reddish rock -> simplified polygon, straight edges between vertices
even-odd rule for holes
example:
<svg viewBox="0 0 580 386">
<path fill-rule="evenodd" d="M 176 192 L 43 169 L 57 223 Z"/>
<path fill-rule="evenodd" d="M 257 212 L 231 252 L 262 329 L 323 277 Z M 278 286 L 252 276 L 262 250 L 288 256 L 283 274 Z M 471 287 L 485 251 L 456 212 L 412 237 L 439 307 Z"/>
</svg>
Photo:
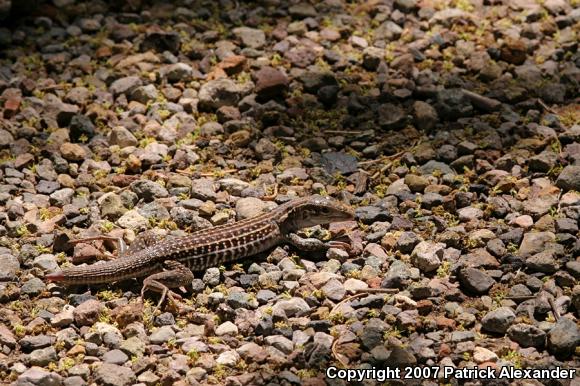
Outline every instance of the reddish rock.
<svg viewBox="0 0 580 386">
<path fill-rule="evenodd" d="M 263 67 L 253 75 L 256 81 L 256 85 L 255 90 L 259 97 L 264 99 L 268 99 L 283 93 L 287 89 L 288 83 L 288 79 L 286 75 L 277 69 L 270 67 Z"/>
</svg>

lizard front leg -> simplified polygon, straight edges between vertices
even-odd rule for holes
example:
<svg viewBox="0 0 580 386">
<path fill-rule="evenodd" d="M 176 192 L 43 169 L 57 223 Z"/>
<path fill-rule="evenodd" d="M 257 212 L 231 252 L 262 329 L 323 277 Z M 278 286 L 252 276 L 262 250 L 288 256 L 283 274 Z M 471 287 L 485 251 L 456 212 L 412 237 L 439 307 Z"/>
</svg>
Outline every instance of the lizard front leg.
<svg viewBox="0 0 580 386">
<path fill-rule="evenodd" d="M 163 264 L 167 270 L 153 274 L 144 279 L 141 294 L 142 300 L 146 291 L 149 290 L 156 292 L 161 293 L 161 297 L 155 309 L 156 311 L 162 304 L 167 296 L 174 303 L 182 297 L 169 289 L 172 288 L 178 288 L 186 286 L 190 286 L 194 278 L 194 276 L 191 270 L 179 262 L 172 260 L 167 260 Z"/>
<path fill-rule="evenodd" d="M 312 251 L 323 250 L 331 248 L 338 248 L 346 250 L 350 250 L 350 246 L 348 243 L 337 241 L 329 241 L 325 242 L 315 238 L 303 238 L 294 233 L 291 233 L 286 236 L 286 241 L 294 246 L 299 249 L 306 251 Z"/>
</svg>

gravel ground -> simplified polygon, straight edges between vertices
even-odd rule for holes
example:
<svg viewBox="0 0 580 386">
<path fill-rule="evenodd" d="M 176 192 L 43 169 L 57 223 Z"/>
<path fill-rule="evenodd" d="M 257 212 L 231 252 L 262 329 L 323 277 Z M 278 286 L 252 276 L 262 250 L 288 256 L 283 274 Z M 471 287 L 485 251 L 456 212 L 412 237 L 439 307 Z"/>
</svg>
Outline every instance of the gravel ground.
<svg viewBox="0 0 580 386">
<path fill-rule="evenodd" d="M 576 0 L 397 0 L 290 2 L 277 0 L 153 3 L 58 0 L 35 7 L 35 15 L 7 19 L 0 35 L 0 380 L 22 386 L 141 385 L 346 385 L 325 376 L 326 367 L 363 368 L 394 366 L 529 368 L 579 368 L 580 258 L 580 53 L 580 3 Z M 316 194 L 335 196 L 356 208 L 356 221 L 305 230 L 304 234 L 325 239 L 345 230 L 353 247 L 349 254 L 337 248 L 316 255 L 284 246 L 258 257 L 198 273 L 182 304 L 154 312 L 155 294 L 142 304 L 138 280 L 99 286 L 67 288 L 45 282 L 44 275 L 71 264 L 91 263 L 115 247 L 108 243 L 72 244 L 68 240 L 103 233 L 130 241 L 146 229 L 174 236 L 250 217 L 297 196 Z M 498 380 L 493 384 L 568 385 L 570 380 Z M 416 384 L 461 384 L 467 381 L 446 379 L 416 380 Z M 376 385 L 372 380 L 352 384 Z M 490 384 L 482 379 L 468 384 Z"/>
</svg>

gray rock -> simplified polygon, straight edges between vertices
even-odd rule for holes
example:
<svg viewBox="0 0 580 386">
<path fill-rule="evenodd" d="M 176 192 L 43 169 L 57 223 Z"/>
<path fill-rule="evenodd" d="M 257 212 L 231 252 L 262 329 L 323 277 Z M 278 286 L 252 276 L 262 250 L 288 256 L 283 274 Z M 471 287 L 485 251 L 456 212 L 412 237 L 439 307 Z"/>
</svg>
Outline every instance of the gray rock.
<svg viewBox="0 0 580 386">
<path fill-rule="evenodd" d="M 31 365 L 36 366 L 45 366 L 52 362 L 56 361 L 58 359 L 56 351 L 54 347 L 50 346 L 45 348 L 35 350 L 30 353 L 28 357 L 28 361 Z"/>
<path fill-rule="evenodd" d="M 0 281 L 14 281 L 16 278 L 16 274 L 20 269 L 20 264 L 18 258 L 8 253 L 2 253 L 0 256 L 0 267 L 3 267 L 0 271 Z"/>
<path fill-rule="evenodd" d="M 241 308 L 250 309 L 254 309 L 258 307 L 258 303 L 256 299 L 245 292 L 233 292 L 227 295 L 226 301 L 228 305 L 235 309 Z"/>
<path fill-rule="evenodd" d="M 232 32 L 241 40 L 243 45 L 250 48 L 259 49 L 263 47 L 266 43 L 266 37 L 264 31 L 257 29 L 246 27 L 233 28 Z"/>
<path fill-rule="evenodd" d="M 336 172 L 346 175 L 356 172 L 358 170 L 358 166 L 357 159 L 352 155 L 347 153 L 341 152 L 328 152 L 322 154 L 321 161 L 322 167 L 333 176 Z"/>
<path fill-rule="evenodd" d="M 117 145 L 122 148 L 129 146 L 138 146 L 138 141 L 136 138 L 129 130 L 122 126 L 115 126 L 111 131 L 108 136 L 108 140 L 110 145 Z"/>
<path fill-rule="evenodd" d="M 383 344 L 384 332 L 388 329 L 388 325 L 383 321 L 379 319 L 375 318 L 371 318 L 366 324 L 363 328 L 360 334 L 361 343 L 364 348 L 368 350 L 371 350 L 377 346 Z"/>
<path fill-rule="evenodd" d="M 146 346 L 145 342 L 141 338 L 137 336 L 133 336 L 121 342 L 119 348 L 129 356 L 133 356 L 140 357 L 144 354 Z"/>
<path fill-rule="evenodd" d="M 268 66 L 264 66 L 254 73 L 254 76 L 256 80 L 256 84 L 255 91 L 262 100 L 268 99 L 281 94 L 287 89 L 289 81 L 287 75 L 277 69 Z"/>
<path fill-rule="evenodd" d="M 422 271 L 425 272 L 431 272 L 437 269 L 441 264 L 441 259 L 443 256 L 445 245 L 441 243 L 435 243 L 428 241 L 422 241 L 416 245 L 411 254 L 411 263 Z"/>
<path fill-rule="evenodd" d="M 42 292 L 46 287 L 44 281 L 38 278 L 33 278 L 23 283 L 21 289 L 22 293 L 26 294 L 32 297 L 36 296 Z"/>
<path fill-rule="evenodd" d="M 437 112 L 434 107 L 427 103 L 422 101 L 416 101 L 413 105 L 413 110 L 414 120 L 416 125 L 418 129 L 426 131 L 433 129 L 438 121 L 438 116 Z M 455 159 L 455 157 L 452 158 Z"/>
<path fill-rule="evenodd" d="M 61 386 L 63 383 L 62 377 L 58 374 L 53 372 L 50 372 L 40 367 L 34 366 L 27 370 L 23 373 L 19 375 L 14 385 L 17 386 L 28 386 L 32 385 L 39 386 Z"/>
<path fill-rule="evenodd" d="M 328 362 L 330 358 L 331 349 L 334 338 L 330 335 L 326 334 L 322 332 L 316 332 L 311 346 L 306 349 L 307 358 L 307 364 L 309 368 L 321 368 L 325 366 Z"/>
<path fill-rule="evenodd" d="M 519 255 L 523 257 L 527 257 L 543 251 L 549 246 L 549 244 L 553 243 L 557 240 L 553 232 L 529 232 L 525 233 L 519 249 Z"/>
<path fill-rule="evenodd" d="M 143 104 L 147 104 L 148 102 L 157 100 L 158 96 L 158 91 L 154 84 L 148 84 L 146 85 L 137 87 L 132 91 L 131 96 L 131 100 L 139 102 Z"/>
<path fill-rule="evenodd" d="M 507 331 L 511 324 L 515 319 L 516 316 L 511 308 L 507 307 L 500 307 L 486 314 L 481 321 L 482 325 L 482 329 L 489 332 L 503 334 Z"/>
<path fill-rule="evenodd" d="M 128 211 L 123 204 L 122 200 L 120 196 L 112 192 L 109 193 L 106 193 L 98 199 L 99 207 L 100 205 L 101 216 L 112 220 L 116 220 Z"/>
<path fill-rule="evenodd" d="M 162 186 L 155 182 L 150 180 L 142 179 L 143 180 L 134 181 L 130 186 L 131 189 L 138 197 L 143 199 L 147 202 L 153 201 L 156 198 L 163 198 L 169 195 L 168 191 Z"/>
<path fill-rule="evenodd" d="M 530 347 L 543 348 L 546 342 L 546 333 L 538 327 L 531 325 L 523 323 L 519 323 L 509 327 L 507 330 L 507 334 L 510 339 L 516 342 L 523 347 Z"/>
<path fill-rule="evenodd" d="M 173 83 L 180 82 L 185 82 L 191 80 L 193 73 L 193 69 L 190 65 L 183 63 L 175 63 L 162 67 L 159 71 L 161 77 L 166 78 L 169 82 Z"/>
<path fill-rule="evenodd" d="M 315 8 L 311 4 L 303 2 L 303 3 L 294 4 L 288 8 L 289 14 L 295 18 L 301 18 L 316 17 L 318 14 Z"/>
<path fill-rule="evenodd" d="M 495 280 L 487 273 L 475 268 L 463 268 L 459 273 L 459 280 L 462 286 L 469 291 L 473 292 L 477 294 L 484 294 L 488 292 L 491 287 L 495 284 Z"/>
<path fill-rule="evenodd" d="M 224 106 L 236 106 L 245 93 L 243 88 L 230 79 L 222 78 L 215 80 L 209 81 L 201 86 L 199 93 L 199 107 L 202 109 L 212 110 Z"/>
<path fill-rule="evenodd" d="M 150 336 L 150 342 L 153 344 L 162 344 L 172 339 L 176 336 L 175 332 L 171 326 L 163 326 L 153 331 L 153 332 Z"/>
<path fill-rule="evenodd" d="M 70 204 L 75 193 L 74 189 L 68 188 L 63 188 L 52 193 L 49 197 L 50 199 L 50 203 L 55 206 L 61 207 L 67 204 Z"/>
<path fill-rule="evenodd" d="M 288 300 L 282 300 L 277 302 L 272 308 L 273 312 L 271 313 L 284 319 L 296 316 L 300 316 L 305 314 L 310 310 L 310 306 L 306 302 L 304 299 L 295 297 Z"/>
<path fill-rule="evenodd" d="M 116 364 L 117 365 L 121 365 L 128 361 L 129 357 L 122 351 L 118 349 L 114 349 L 105 353 L 102 358 L 103 362 L 108 363 Z"/>
<path fill-rule="evenodd" d="M 575 321 L 564 317 L 561 317 L 554 327 L 548 332 L 548 351 L 558 357 L 567 358 L 574 354 L 577 347 L 580 343 L 580 331 Z"/>
<path fill-rule="evenodd" d="M 18 342 L 21 348 L 25 352 L 29 352 L 38 349 L 47 347 L 53 344 L 55 340 L 54 336 L 42 335 L 38 335 L 34 336 L 28 335 L 23 338 Z M 2 327 L 0 324 L 0 343 L 8 345 L 9 347 L 13 347 L 7 341 L 2 338 Z"/>
<path fill-rule="evenodd" d="M 446 164 L 438 161 L 432 160 L 430 160 L 419 168 L 422 174 L 426 175 L 430 175 L 434 173 L 433 172 L 437 171 L 443 174 L 455 174 L 453 170 Z"/>
<path fill-rule="evenodd" d="M 525 263 L 528 268 L 533 271 L 545 273 L 550 274 L 555 273 L 559 268 L 559 263 L 555 260 L 554 255 L 552 250 L 546 250 L 527 258 Z"/>
<path fill-rule="evenodd" d="M 241 220 L 254 217 L 258 215 L 262 214 L 266 212 L 270 209 L 270 204 L 259 199 L 254 197 L 246 197 L 239 199 L 236 203 L 236 216 L 238 220 Z"/>
<path fill-rule="evenodd" d="M 130 368 L 109 363 L 104 363 L 98 367 L 94 373 L 95 380 L 97 384 L 105 386 L 127 386 L 131 385 L 136 382 L 136 377 L 134 372 Z"/>
<path fill-rule="evenodd" d="M 220 281 L 220 272 L 218 268 L 214 267 L 207 269 L 203 277 L 203 282 L 212 287 L 218 285 Z"/>
<path fill-rule="evenodd" d="M 110 86 L 108 90 L 116 96 L 122 94 L 129 94 L 136 88 L 142 85 L 142 82 L 140 78 L 136 76 L 128 76 L 115 80 Z"/>
<path fill-rule="evenodd" d="M 378 122 L 382 128 L 389 130 L 394 130 L 403 128 L 407 122 L 407 115 L 404 109 L 398 105 L 390 103 L 385 103 L 380 106 L 378 112 L 379 117 Z"/>
<path fill-rule="evenodd" d="M 215 201 L 217 194 L 216 192 L 217 188 L 217 184 L 213 180 L 206 178 L 192 180 L 191 197 L 206 201 Z"/>
<path fill-rule="evenodd" d="M 215 332 L 217 336 L 228 335 L 237 335 L 238 333 L 238 327 L 233 323 L 229 321 L 226 321 L 220 325 L 216 328 Z"/>
<path fill-rule="evenodd" d="M 571 190 L 580 191 L 580 165 L 568 165 L 560 173 L 556 182 L 556 185 L 566 191 Z"/>
<path fill-rule="evenodd" d="M 403 31 L 401 27 L 392 21 L 388 20 L 384 22 L 379 26 L 375 30 L 373 36 L 375 40 L 384 40 L 389 41 L 398 39 L 401 35 Z"/>
</svg>

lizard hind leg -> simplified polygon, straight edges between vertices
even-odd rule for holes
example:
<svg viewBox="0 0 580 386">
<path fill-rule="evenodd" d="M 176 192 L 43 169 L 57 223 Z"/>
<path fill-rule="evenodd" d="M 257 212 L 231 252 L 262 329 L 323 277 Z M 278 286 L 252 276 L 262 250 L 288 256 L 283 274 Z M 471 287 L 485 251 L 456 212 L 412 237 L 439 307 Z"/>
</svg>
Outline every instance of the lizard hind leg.
<svg viewBox="0 0 580 386">
<path fill-rule="evenodd" d="M 153 274 L 144 279 L 141 294 L 142 299 L 147 290 L 160 293 L 161 295 L 160 299 L 155 309 L 156 310 L 162 305 L 166 298 L 168 298 L 174 303 L 182 297 L 178 294 L 174 292 L 169 288 L 178 288 L 186 286 L 190 286 L 194 277 L 192 272 L 184 265 L 174 260 L 164 261 L 163 265 L 167 270 Z"/>
</svg>

